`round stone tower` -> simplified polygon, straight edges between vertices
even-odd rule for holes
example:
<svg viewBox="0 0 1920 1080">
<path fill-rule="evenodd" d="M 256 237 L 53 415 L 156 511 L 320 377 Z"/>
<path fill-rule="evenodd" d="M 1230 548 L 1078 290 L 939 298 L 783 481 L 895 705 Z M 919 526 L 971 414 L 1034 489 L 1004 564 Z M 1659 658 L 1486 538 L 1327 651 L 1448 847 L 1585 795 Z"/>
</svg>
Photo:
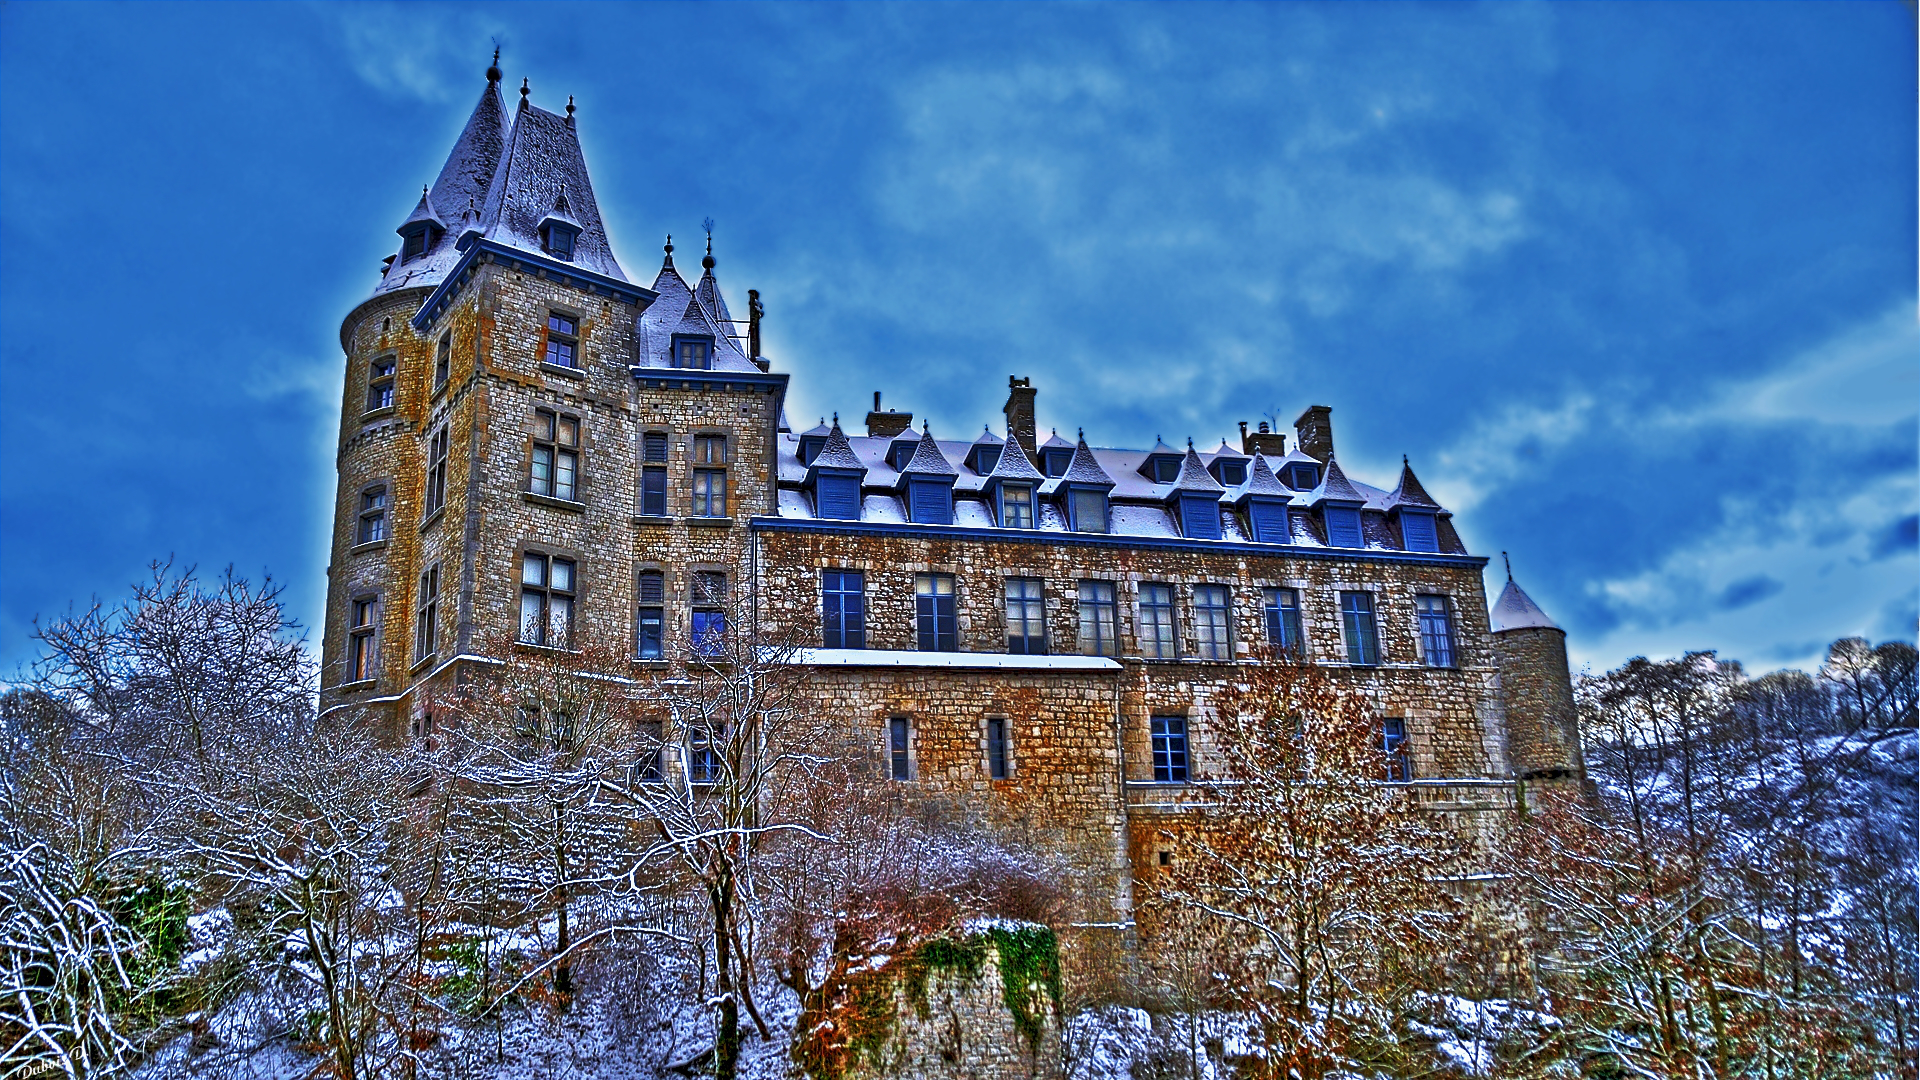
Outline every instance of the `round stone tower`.
<svg viewBox="0 0 1920 1080">
<path fill-rule="evenodd" d="M 1585 769 L 1572 690 L 1564 633 L 1509 576 L 1506 586 L 1490 610 L 1490 615 L 1508 729 L 1510 762 L 1517 778 L 1524 780 L 1570 781 L 1585 788 Z"/>
</svg>

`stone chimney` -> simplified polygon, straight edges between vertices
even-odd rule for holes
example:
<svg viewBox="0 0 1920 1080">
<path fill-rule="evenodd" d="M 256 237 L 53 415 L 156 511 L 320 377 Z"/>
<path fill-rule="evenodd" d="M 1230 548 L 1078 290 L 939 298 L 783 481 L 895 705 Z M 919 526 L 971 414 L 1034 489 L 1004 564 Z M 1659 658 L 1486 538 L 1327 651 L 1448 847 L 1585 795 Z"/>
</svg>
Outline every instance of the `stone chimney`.
<svg viewBox="0 0 1920 1080">
<path fill-rule="evenodd" d="M 897 435 L 911 427 L 913 416 L 912 412 L 902 413 L 891 410 L 881 412 L 881 391 L 874 391 L 873 410 L 866 417 L 867 434 L 871 437 L 891 437 Z"/>
<path fill-rule="evenodd" d="M 1257 432 L 1249 432 L 1247 421 L 1239 421 L 1239 427 L 1242 443 L 1242 452 L 1249 455 L 1259 454 L 1281 457 L 1285 456 L 1285 434 L 1272 432 L 1269 423 L 1263 420 L 1259 423 Z"/>
<path fill-rule="evenodd" d="M 1030 378 L 1009 376 L 1009 396 L 1003 409 L 1010 438 L 1016 440 L 1025 450 L 1029 458 L 1037 460 L 1035 409 L 1036 390 L 1031 386 Z"/>
<path fill-rule="evenodd" d="M 1333 436 L 1330 417 L 1331 407 L 1314 405 L 1307 408 L 1295 422 L 1297 445 L 1300 451 L 1324 464 L 1333 456 L 1334 450 Z"/>
</svg>

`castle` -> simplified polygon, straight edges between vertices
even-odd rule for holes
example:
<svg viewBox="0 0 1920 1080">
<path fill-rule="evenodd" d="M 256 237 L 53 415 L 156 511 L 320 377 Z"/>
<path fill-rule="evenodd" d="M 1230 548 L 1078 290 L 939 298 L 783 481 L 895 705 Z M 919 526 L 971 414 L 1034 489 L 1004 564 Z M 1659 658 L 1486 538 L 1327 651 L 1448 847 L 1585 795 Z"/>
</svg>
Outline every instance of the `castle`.
<svg viewBox="0 0 1920 1080">
<path fill-rule="evenodd" d="M 323 709 L 357 711 L 395 740 L 432 735 L 434 691 L 450 687 L 493 641 L 564 650 L 581 637 L 630 643 L 635 674 L 668 670 L 727 629 L 730 610 L 800 635 L 819 705 L 885 761 L 891 776 L 1055 849 L 1083 868 L 1082 926 L 1128 926 L 1135 880 L 1167 859 L 1157 822 L 1180 812 L 1183 787 L 1219 759 L 1206 722 L 1209 695 L 1270 647 L 1295 652 L 1375 703 L 1384 779 L 1406 782 L 1424 803 L 1466 816 L 1511 810 L 1516 780 L 1575 781 L 1583 775 L 1563 634 L 1511 580 L 1490 612 L 1477 557 L 1407 466 L 1389 489 L 1350 478 L 1337 460 L 1330 409 L 1305 408 L 1292 436 L 1240 424 L 1238 445 L 1112 449 L 1042 431 L 1030 379 L 1010 378 L 1001 434 L 946 440 L 875 400 L 858 435 L 833 422 L 791 431 L 783 407 L 790 376 L 760 354 L 758 296 L 737 321 L 720 288 L 710 247 L 691 284 L 667 255 L 647 286 L 629 280 L 604 231 L 569 103 L 563 116 L 534 106 L 525 82 L 509 114 L 496 67 L 442 170 L 398 228 L 399 243 L 371 294 L 344 318 L 340 339 L 346 361 L 323 655 Z"/>
</svg>

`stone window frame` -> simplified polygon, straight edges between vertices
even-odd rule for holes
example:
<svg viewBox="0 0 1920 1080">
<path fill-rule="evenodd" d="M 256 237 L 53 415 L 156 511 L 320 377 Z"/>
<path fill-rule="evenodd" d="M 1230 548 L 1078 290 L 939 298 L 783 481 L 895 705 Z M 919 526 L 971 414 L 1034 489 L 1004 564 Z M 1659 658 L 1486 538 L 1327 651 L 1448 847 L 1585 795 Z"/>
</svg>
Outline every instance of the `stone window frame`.
<svg viewBox="0 0 1920 1080">
<path fill-rule="evenodd" d="M 444 392 L 450 380 L 453 337 L 452 327 L 444 331 L 435 347 L 435 361 L 432 373 L 432 396 L 437 397 Z"/>
<path fill-rule="evenodd" d="M 541 371 L 576 377 L 586 372 L 585 349 L 587 341 L 587 323 L 584 311 L 550 300 L 543 304 L 546 311 L 541 323 L 541 331 L 535 354 L 536 365 Z M 571 364 L 560 364 L 549 360 L 550 345 L 556 333 L 563 343 L 572 345 Z M 573 334 L 553 330 L 551 323 L 557 318 L 572 322 Z"/>
<path fill-rule="evenodd" d="M 1047 586 L 1047 579 L 1043 573 L 1009 567 L 1000 575 L 999 606 L 1003 630 L 1002 647 L 1011 655 L 1013 621 L 1008 606 L 1012 602 L 1007 594 L 1008 585 L 1014 581 L 1024 581 L 1039 584 L 1039 596 L 1033 600 L 1039 605 L 1040 648 L 1036 651 L 1030 648 L 1022 655 L 1050 655 L 1053 651 L 1053 636 L 1049 631 L 1047 604 L 1051 591 Z M 1030 640 L 1032 635 L 1024 635 L 1025 639 Z"/>
<path fill-rule="evenodd" d="M 415 597 L 414 646 L 413 670 L 417 670 L 433 661 L 437 654 L 439 642 L 439 603 L 442 584 L 442 561 L 437 559 L 422 568 Z"/>
<path fill-rule="evenodd" d="M 673 437 L 671 430 L 663 426 L 648 426 L 639 432 L 638 464 L 639 468 L 638 512 L 642 517 L 667 518 L 672 517 L 671 498 L 671 448 Z M 650 474 L 660 477 L 660 500 L 657 513 L 650 512 L 647 505 L 647 480 Z M 661 455 L 657 460 L 649 457 L 648 439 L 658 436 L 660 440 Z"/>
<path fill-rule="evenodd" d="M 1077 655 L 1096 655 L 1115 657 L 1123 656 L 1121 641 L 1121 621 L 1118 616 L 1124 592 L 1122 580 L 1111 578 L 1081 577 L 1075 579 L 1074 597 L 1075 603 L 1074 615 L 1075 649 Z M 1085 602 L 1080 597 L 1081 585 L 1090 583 L 1109 585 L 1113 595 L 1111 600 L 1107 602 L 1112 619 L 1112 638 L 1109 652 L 1088 654 L 1082 651 L 1084 639 L 1080 633 L 1081 621 L 1080 605 Z"/>
<path fill-rule="evenodd" d="M 687 614 L 688 644 L 690 655 L 696 647 L 694 635 L 694 618 L 696 613 L 720 612 L 723 635 L 738 629 L 731 625 L 732 605 L 735 590 L 741 587 L 735 567 L 723 562 L 688 563 L 684 572 L 684 597 Z M 716 574 L 721 577 L 722 587 L 719 597 L 703 596 L 697 584 L 703 575 Z M 705 659 L 724 658 L 725 652 L 723 645 L 717 653 L 701 654 Z"/>
<path fill-rule="evenodd" d="M 1166 578 L 1157 578 L 1153 580 L 1140 579 L 1132 582 L 1135 613 L 1135 647 L 1141 660 L 1153 662 L 1177 662 L 1183 659 L 1181 644 L 1181 582 Z M 1164 656 L 1146 654 L 1144 646 L 1146 639 L 1146 590 L 1150 585 L 1168 589 L 1167 609 L 1172 640 L 1170 644 L 1171 654 Z"/>
<path fill-rule="evenodd" d="M 584 505 L 584 490 L 587 486 L 585 466 L 587 435 L 586 412 L 564 407 L 556 403 L 535 403 L 532 409 L 532 428 L 525 442 L 526 452 L 525 493 L 556 502 L 575 505 Z M 533 471 L 536 453 L 543 447 L 549 451 L 549 465 L 548 492 L 538 491 Z M 568 453 L 573 456 L 573 478 L 571 496 L 561 495 L 558 481 L 559 463 L 562 455 Z M 563 423 L 572 421 L 574 442 L 569 446 L 560 441 Z M 551 437 L 543 436 L 543 430 L 551 428 Z"/>
<path fill-rule="evenodd" d="M 668 585 L 669 574 L 666 564 L 656 561 L 643 561 L 635 566 L 633 591 L 635 620 L 633 637 L 635 661 L 643 663 L 665 663 L 668 658 L 668 644 L 670 640 L 668 610 L 670 606 L 671 591 Z M 640 649 L 640 634 L 642 614 L 647 611 L 658 612 L 659 642 L 659 654 L 655 656 L 643 656 Z M 649 576 L 659 577 L 660 595 L 650 600 L 645 594 L 643 584 Z"/>
<path fill-rule="evenodd" d="M 1451 594 L 1443 589 L 1416 583 L 1411 586 L 1413 619 L 1412 638 L 1417 658 L 1421 666 L 1434 670 L 1457 670 L 1462 667 L 1458 613 L 1459 609 Z M 1429 654 L 1423 614 L 1420 610 L 1420 601 L 1431 597 L 1441 601 L 1447 633 L 1448 662 L 1443 664 L 1433 662 Z"/>
<path fill-rule="evenodd" d="M 368 369 L 366 406 L 363 412 L 363 419 L 386 414 L 394 410 L 397 404 L 397 377 L 399 361 L 397 352 L 385 351 L 370 359 Z M 390 365 L 386 371 L 381 371 L 382 365 Z M 377 394 L 383 393 L 384 397 L 376 398 Z"/>
<path fill-rule="evenodd" d="M 383 549 L 393 534 L 394 486 L 390 478 L 382 477 L 363 484 L 356 493 L 354 514 L 349 546 L 349 551 L 353 553 Z M 379 521 L 380 536 L 367 537 L 369 523 Z M 376 493 L 380 495 L 382 501 L 378 507 L 369 507 L 366 500 Z"/>
<path fill-rule="evenodd" d="M 509 608 L 515 648 L 540 650 L 577 651 L 583 612 L 590 592 L 585 569 L 588 561 L 583 551 L 565 544 L 552 543 L 542 539 L 524 538 L 514 546 L 510 574 Z M 564 647 L 521 640 L 522 593 L 527 586 L 523 582 L 525 559 L 528 554 L 538 554 L 548 559 L 548 581 L 551 581 L 551 561 L 556 558 L 572 563 L 572 588 L 567 594 L 573 602 L 567 640 Z M 551 593 L 555 591 L 549 585 L 533 586 Z"/>
<path fill-rule="evenodd" d="M 982 762 L 989 781 L 1013 780 L 1016 776 L 1015 727 L 1012 717 L 996 713 L 984 716 L 981 731 Z M 993 770 L 993 726 L 996 722 L 1000 725 L 1000 755 L 1001 775 L 995 776 Z"/>
<path fill-rule="evenodd" d="M 424 515 L 421 526 L 423 530 L 437 519 L 445 508 L 448 486 L 447 471 L 451 445 L 451 418 L 442 421 L 438 427 L 432 430 L 427 439 L 427 457 L 422 497 Z"/>
<path fill-rule="evenodd" d="M 689 431 L 687 443 L 687 493 L 689 517 L 713 520 L 727 520 L 731 518 L 733 490 L 730 473 L 737 446 L 737 433 L 734 428 L 716 425 L 705 425 Z M 722 514 L 697 513 L 695 499 L 701 496 L 696 490 L 696 482 L 700 473 L 717 474 L 721 477 L 722 492 L 721 496 Z M 702 440 L 714 438 L 721 437 L 725 460 L 718 462 L 697 460 Z M 712 510 L 711 491 L 709 489 L 707 509 Z"/>
<path fill-rule="evenodd" d="M 1243 637 L 1234 627 L 1234 619 L 1242 605 L 1236 603 L 1234 584 L 1211 580 L 1186 582 L 1180 590 L 1185 592 L 1187 611 L 1191 620 L 1191 636 L 1193 648 L 1189 654 L 1177 657 L 1181 659 L 1215 663 L 1233 661 L 1236 657 L 1236 650 Z M 1203 587 L 1223 589 L 1225 600 L 1223 623 L 1226 639 L 1222 644 L 1223 654 L 1219 656 L 1207 656 L 1203 649 L 1200 614 L 1200 591 Z"/>
<path fill-rule="evenodd" d="M 886 776 L 889 782 L 913 783 L 921 779 L 917 751 L 919 725 L 914 714 L 903 712 L 888 712 L 882 734 L 883 759 L 887 764 Z"/>
<path fill-rule="evenodd" d="M 379 673 L 379 658 L 384 610 L 381 595 L 377 590 L 359 590 L 349 595 L 346 607 L 346 650 L 342 686 L 369 684 L 377 680 Z M 367 621 L 362 624 L 355 621 L 362 611 L 362 605 L 366 605 Z M 366 663 L 362 667 L 355 662 L 363 659 Z"/>
</svg>

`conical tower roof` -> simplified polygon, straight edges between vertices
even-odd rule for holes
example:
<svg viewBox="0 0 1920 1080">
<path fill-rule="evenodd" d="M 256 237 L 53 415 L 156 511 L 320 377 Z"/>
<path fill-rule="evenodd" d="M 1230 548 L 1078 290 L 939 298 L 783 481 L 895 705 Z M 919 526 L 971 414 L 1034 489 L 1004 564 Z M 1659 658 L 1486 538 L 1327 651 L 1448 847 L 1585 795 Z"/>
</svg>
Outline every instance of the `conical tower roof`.
<svg viewBox="0 0 1920 1080">
<path fill-rule="evenodd" d="M 1198 454 L 1190 443 L 1183 460 L 1180 474 L 1172 486 L 1171 491 L 1175 493 L 1195 493 L 1220 494 L 1226 490 L 1206 469 Z"/>
<path fill-rule="evenodd" d="M 476 223 L 447 220 L 446 213 L 464 217 L 468 208 L 481 206 L 504 157 L 510 131 L 497 80 L 498 68 L 489 68 L 487 85 L 438 175 L 402 227 L 417 220 L 429 220 L 445 231 L 423 256 L 401 262 L 396 260 L 373 291 L 378 294 L 402 288 L 438 285 L 459 257 L 457 246 L 461 229 Z"/>
<path fill-rule="evenodd" d="M 493 175 L 481 210 L 481 228 L 487 240 L 536 254 L 544 251 L 538 227 L 564 197 L 570 218 L 581 226 L 574 242 L 572 264 L 624 283 L 628 280 L 612 252 L 599 211 L 570 108 L 566 117 L 530 105 L 530 90 L 523 84 L 520 104 L 516 112 L 501 165 Z"/>
<path fill-rule="evenodd" d="M 1403 456 L 1403 468 L 1398 484 L 1387 500 L 1388 507 L 1412 507 L 1440 510 L 1440 505 L 1427 493 L 1414 474 L 1407 459 Z"/>
<path fill-rule="evenodd" d="M 824 445 L 811 464 L 810 469 L 831 468 L 854 470 L 864 472 L 866 467 L 853 450 L 836 417 L 834 423 L 828 431 Z"/>
<path fill-rule="evenodd" d="M 1291 500 L 1293 491 L 1280 483 L 1263 456 L 1255 455 L 1246 480 L 1239 490 L 1239 498 L 1256 495 Z"/>
<path fill-rule="evenodd" d="M 1100 466 L 1085 439 L 1083 430 L 1079 435 L 1074 455 L 1062 480 L 1068 483 L 1103 486 L 1110 489 L 1115 486 L 1115 480 Z"/>
<path fill-rule="evenodd" d="M 1333 455 L 1329 454 L 1325 464 L 1325 471 L 1320 484 L 1311 494 L 1311 501 L 1315 504 L 1326 501 L 1365 503 L 1366 498 L 1345 476 Z"/>
<path fill-rule="evenodd" d="M 1008 439 L 992 471 L 988 475 L 988 479 L 1031 481 L 1045 480 L 1044 476 L 1034 465 L 1020 442 L 1016 439 Z"/>
<path fill-rule="evenodd" d="M 1498 632 L 1528 628 L 1539 628 L 1560 629 L 1528 595 L 1510 577 L 1505 587 L 1490 611 L 1490 626 L 1493 632 Z"/>
<path fill-rule="evenodd" d="M 911 457 L 900 470 L 902 476 L 910 475 L 957 477 L 959 472 L 946 458 L 931 435 L 929 426 L 923 424 L 923 431 Z"/>
</svg>

